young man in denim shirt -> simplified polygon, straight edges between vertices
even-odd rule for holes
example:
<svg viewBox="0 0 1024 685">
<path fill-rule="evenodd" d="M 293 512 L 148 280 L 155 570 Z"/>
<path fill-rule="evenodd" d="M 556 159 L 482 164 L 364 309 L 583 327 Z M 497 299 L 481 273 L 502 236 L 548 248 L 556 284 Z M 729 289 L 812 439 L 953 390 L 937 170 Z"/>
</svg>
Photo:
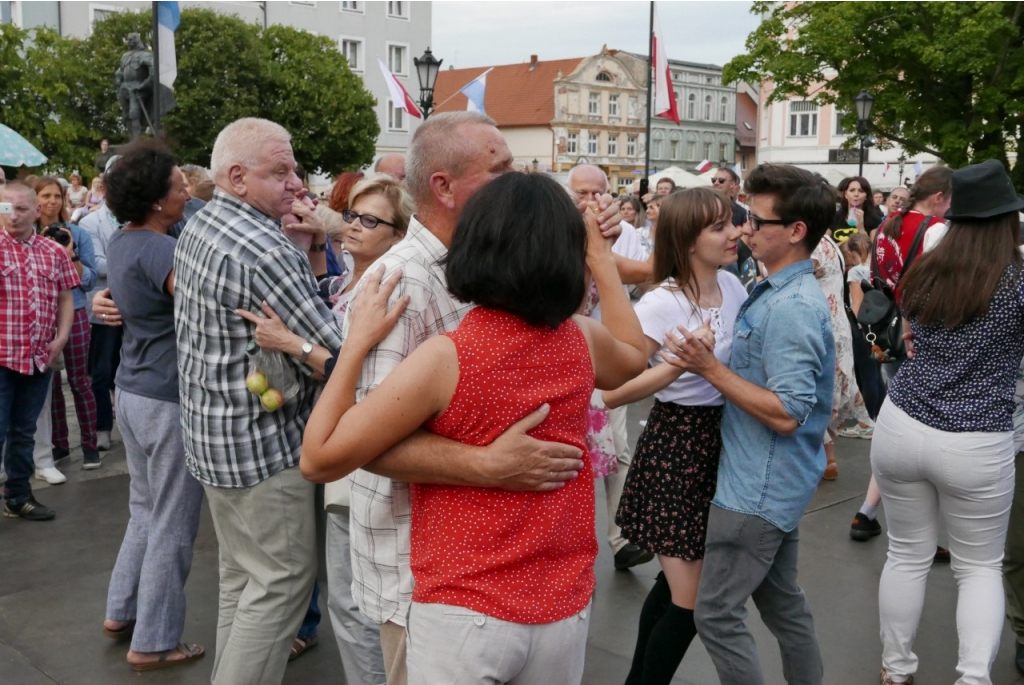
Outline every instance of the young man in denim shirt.
<svg viewBox="0 0 1024 685">
<path fill-rule="evenodd" d="M 724 684 L 757 685 L 764 683 L 756 645 L 744 622 L 746 601 L 752 596 L 763 620 L 779 641 L 787 684 L 821 684 L 823 665 L 810 607 L 797 582 L 798 524 L 824 471 L 823 436 L 831 415 L 836 347 L 831 331 L 829 305 L 814 277 L 810 255 L 833 220 L 836 210 L 834 191 L 817 176 L 792 166 L 765 164 L 752 171 L 745 183 L 745 192 L 751 197 L 749 222 L 744 229 L 754 258 L 763 263 L 769 276 L 755 287 L 737 315 L 730 365 L 719 363 L 700 340 L 707 332 L 695 335 L 681 329 L 683 340 L 670 338 L 670 348 L 679 358 L 675 365 L 703 376 L 726 397 L 722 426 L 723 443 L 716 493 L 709 516 L 704 563 L 695 610 L 696 626 Z"/>
</svg>

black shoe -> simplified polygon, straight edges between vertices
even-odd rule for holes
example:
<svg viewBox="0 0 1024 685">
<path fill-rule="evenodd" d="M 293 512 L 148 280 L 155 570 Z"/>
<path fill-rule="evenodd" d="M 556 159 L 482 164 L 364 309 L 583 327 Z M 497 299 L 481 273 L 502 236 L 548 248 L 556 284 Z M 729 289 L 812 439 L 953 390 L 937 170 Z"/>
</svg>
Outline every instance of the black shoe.
<svg viewBox="0 0 1024 685">
<path fill-rule="evenodd" d="M 30 495 L 28 498 L 16 504 L 9 500 L 5 500 L 3 512 L 4 516 L 11 518 L 21 518 L 32 521 L 44 521 L 53 519 L 55 516 L 55 510 L 40 504 Z"/>
<path fill-rule="evenodd" d="M 614 554 L 614 565 L 616 570 L 623 570 L 649 562 L 654 558 L 654 553 L 643 550 L 635 544 L 628 544 Z"/>
<path fill-rule="evenodd" d="M 951 556 L 949 550 L 941 547 L 937 547 L 934 557 L 934 563 L 951 563 Z"/>
<path fill-rule="evenodd" d="M 1018 673 L 1024 676 L 1024 643 L 1016 642 L 1015 665 Z"/>
<path fill-rule="evenodd" d="M 872 537 L 880 535 L 881 531 L 880 523 L 875 519 L 870 519 L 859 511 L 855 516 L 851 525 L 849 536 L 854 540 L 859 541 L 866 541 Z"/>
<path fill-rule="evenodd" d="M 68 449 L 56 447 L 52 447 L 52 454 L 55 464 L 59 464 L 70 457 L 70 452 Z"/>
<path fill-rule="evenodd" d="M 103 465 L 99 454 L 96 450 L 92 452 L 85 452 L 83 456 L 83 463 L 82 470 L 91 470 L 100 468 Z"/>
</svg>

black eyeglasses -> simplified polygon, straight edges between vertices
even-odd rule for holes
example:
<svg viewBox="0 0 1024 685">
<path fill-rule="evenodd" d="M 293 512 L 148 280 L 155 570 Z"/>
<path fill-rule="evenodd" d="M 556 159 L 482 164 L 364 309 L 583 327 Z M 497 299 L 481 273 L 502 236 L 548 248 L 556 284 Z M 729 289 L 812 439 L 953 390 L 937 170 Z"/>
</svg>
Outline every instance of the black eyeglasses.
<svg viewBox="0 0 1024 685">
<path fill-rule="evenodd" d="M 396 228 L 394 223 L 382 220 L 370 214 L 358 214 L 350 209 L 346 209 L 342 211 L 343 220 L 349 223 L 353 223 L 358 219 L 362 226 L 368 229 L 376 228 L 380 224 L 384 224 Z"/>
<path fill-rule="evenodd" d="M 712 177 L 711 182 L 714 184 L 723 184 L 727 183 L 729 179 L 725 178 Z"/>
<path fill-rule="evenodd" d="M 756 216 L 749 212 L 748 217 L 754 231 L 759 231 L 763 225 L 779 225 L 784 226 L 795 222 L 791 220 L 781 219 L 763 219 Z"/>
</svg>

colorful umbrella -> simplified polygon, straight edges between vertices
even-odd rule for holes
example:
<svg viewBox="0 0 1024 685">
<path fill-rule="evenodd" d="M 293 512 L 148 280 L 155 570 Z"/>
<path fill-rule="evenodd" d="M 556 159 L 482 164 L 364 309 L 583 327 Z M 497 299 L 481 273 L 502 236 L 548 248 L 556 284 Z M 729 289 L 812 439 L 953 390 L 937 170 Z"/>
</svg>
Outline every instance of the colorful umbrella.
<svg viewBox="0 0 1024 685">
<path fill-rule="evenodd" d="M 32 167 L 41 165 L 47 161 L 47 157 L 40 153 L 36 148 L 20 135 L 6 126 L 0 124 L 0 165 L 15 167 L 25 166 Z"/>
</svg>

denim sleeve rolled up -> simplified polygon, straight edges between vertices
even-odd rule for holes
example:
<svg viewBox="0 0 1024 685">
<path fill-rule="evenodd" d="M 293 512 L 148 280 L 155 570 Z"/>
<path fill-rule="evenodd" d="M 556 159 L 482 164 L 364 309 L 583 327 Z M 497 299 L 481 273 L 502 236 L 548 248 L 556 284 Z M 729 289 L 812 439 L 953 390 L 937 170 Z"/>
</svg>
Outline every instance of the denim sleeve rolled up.
<svg viewBox="0 0 1024 685">
<path fill-rule="evenodd" d="M 828 304 L 813 275 L 813 263 L 807 259 L 785 268 L 757 285 L 737 315 L 730 369 L 746 380 L 775 393 L 788 413 L 799 425 L 790 436 L 776 432 L 727 401 L 724 409 L 722 429 L 723 442 L 715 504 L 731 511 L 760 516 L 785 532 L 795 529 L 818 484 L 825 467 L 823 438 L 830 419 L 835 370 L 835 341 L 832 334 Z"/>
</svg>

